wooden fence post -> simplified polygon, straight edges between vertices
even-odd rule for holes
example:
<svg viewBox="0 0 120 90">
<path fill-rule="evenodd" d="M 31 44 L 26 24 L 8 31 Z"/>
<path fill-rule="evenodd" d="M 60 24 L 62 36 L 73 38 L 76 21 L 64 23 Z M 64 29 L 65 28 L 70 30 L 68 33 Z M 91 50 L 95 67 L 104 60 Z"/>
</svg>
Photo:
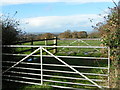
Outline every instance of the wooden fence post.
<svg viewBox="0 0 120 90">
<path fill-rule="evenodd" d="M 47 46 L 47 38 L 45 38 L 45 46 Z M 44 48 L 47 50 L 47 47 Z M 46 53 L 47 55 L 47 52 Z"/>
<path fill-rule="evenodd" d="M 45 46 L 47 46 L 47 39 L 45 37 Z"/>
<path fill-rule="evenodd" d="M 54 37 L 54 46 L 58 46 L 57 45 L 57 37 Z M 56 52 L 57 54 L 57 47 L 55 47 L 53 50 L 54 55 Z"/>
</svg>

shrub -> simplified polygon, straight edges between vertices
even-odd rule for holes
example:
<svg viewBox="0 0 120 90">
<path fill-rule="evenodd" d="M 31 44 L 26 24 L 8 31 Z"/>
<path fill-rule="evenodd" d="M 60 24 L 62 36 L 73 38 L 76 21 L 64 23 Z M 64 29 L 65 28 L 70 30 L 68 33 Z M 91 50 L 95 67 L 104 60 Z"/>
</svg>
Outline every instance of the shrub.
<svg viewBox="0 0 120 90">
<path fill-rule="evenodd" d="M 20 23 L 19 25 L 19 21 L 16 20 L 8 15 L 6 16 L 7 15 L 2 15 L 0 18 L 1 18 L 0 22 L 2 23 L 1 27 L 2 25 L 2 45 L 14 45 L 19 39 L 20 38 L 19 35 L 23 33 L 22 32 L 19 27 Z M 9 48 L 3 47 L 2 50 L 3 53 L 11 53 L 15 52 L 16 49 L 14 48 Z M 4 56 L 6 57 L 4 57 L 3 55 L 3 60 L 8 59 L 11 59 L 9 57 Z M 12 59 L 13 59 L 12 57 L 11 60 Z"/>
<path fill-rule="evenodd" d="M 119 64 L 120 60 L 120 54 L 119 56 L 120 52 L 120 35 L 119 37 L 120 33 L 120 25 L 119 21 L 120 17 L 119 15 L 120 13 L 120 9 L 116 4 L 115 2 L 116 7 L 113 8 L 109 8 L 110 12 L 109 15 L 104 17 L 105 21 L 106 22 L 98 22 L 100 23 L 96 24 L 95 29 L 96 29 L 101 32 L 102 36 L 102 40 L 101 40 L 104 46 L 109 46 L 110 48 L 110 50 L 111 54 L 110 52 L 111 57 L 110 55 L 111 63 L 111 81 L 110 85 L 112 86 L 110 86 L 111 88 L 118 87 L 119 85 L 118 83 L 119 79 L 118 81 L 120 63 Z"/>
</svg>

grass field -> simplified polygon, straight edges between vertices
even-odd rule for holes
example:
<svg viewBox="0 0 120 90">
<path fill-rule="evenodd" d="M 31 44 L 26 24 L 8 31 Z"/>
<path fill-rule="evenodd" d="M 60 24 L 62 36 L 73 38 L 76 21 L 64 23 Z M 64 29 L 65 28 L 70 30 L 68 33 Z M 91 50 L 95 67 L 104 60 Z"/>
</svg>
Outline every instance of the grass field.
<svg viewBox="0 0 120 90">
<path fill-rule="evenodd" d="M 81 40 L 83 41 L 77 40 L 58 40 L 57 43 L 58 46 L 100 46 L 101 42 L 98 40 Z M 58 50 L 57 55 L 61 55 L 62 51 L 63 52 L 62 56 L 63 55 L 67 54 L 67 51 L 69 54 L 69 51 L 72 51 L 76 53 L 75 56 L 81 56 L 79 55 L 83 56 L 87 56 L 86 55 L 82 53 L 93 51 L 98 50 L 100 49 L 82 49 L 78 48 L 80 49 L 76 48 L 78 49 L 74 48 L 71 49 L 67 48 L 57 48 L 57 52 Z M 44 46 L 45 44 L 45 42 L 43 41 L 37 41 L 39 42 L 34 42 L 33 45 L 40 45 Z M 27 49 L 32 49 L 30 48 L 18 48 L 18 51 L 26 50 Z M 53 41 L 47 41 L 47 45 L 50 46 L 48 45 L 53 44 Z M 29 45 L 32 43 L 24 43 L 26 44 L 22 44 L 25 45 Z M 96 56 L 98 55 L 100 56 L 100 53 L 99 53 L 96 55 L 96 53 L 93 54 Z M 32 52 L 30 51 L 26 52 L 24 52 L 28 54 Z M 46 48 L 49 49 L 51 48 Z M 90 55 L 92 55 L 91 53 Z"/>
<path fill-rule="evenodd" d="M 90 45 L 93 46 L 100 46 L 101 42 L 98 40 L 59 40 L 58 43 L 58 45 L 62 46 L 66 45 L 64 46 L 68 45 L 73 46 L 89 46 L 86 44 L 87 43 Z M 76 43 L 71 43 L 74 42 Z M 85 44 L 84 42 L 85 42 L 86 42 Z M 83 41 L 83 42 L 82 42 L 82 41 Z"/>
</svg>

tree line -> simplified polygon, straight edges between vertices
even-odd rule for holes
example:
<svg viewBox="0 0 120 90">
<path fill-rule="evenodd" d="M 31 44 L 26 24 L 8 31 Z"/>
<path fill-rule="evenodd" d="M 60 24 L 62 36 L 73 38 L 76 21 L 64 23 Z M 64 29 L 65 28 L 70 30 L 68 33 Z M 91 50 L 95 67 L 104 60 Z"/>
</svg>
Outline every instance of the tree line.
<svg viewBox="0 0 120 90">
<path fill-rule="evenodd" d="M 23 41 L 25 40 L 29 40 L 33 39 L 35 40 L 42 39 L 46 39 L 44 38 L 48 39 L 56 37 L 63 39 L 64 38 L 72 38 L 76 39 L 85 38 L 100 38 L 100 33 L 98 32 L 94 32 L 88 33 L 85 31 L 74 31 L 72 32 L 71 30 L 67 30 L 62 33 L 54 34 L 56 33 L 50 33 L 36 34 L 23 34 L 20 39 Z"/>
</svg>

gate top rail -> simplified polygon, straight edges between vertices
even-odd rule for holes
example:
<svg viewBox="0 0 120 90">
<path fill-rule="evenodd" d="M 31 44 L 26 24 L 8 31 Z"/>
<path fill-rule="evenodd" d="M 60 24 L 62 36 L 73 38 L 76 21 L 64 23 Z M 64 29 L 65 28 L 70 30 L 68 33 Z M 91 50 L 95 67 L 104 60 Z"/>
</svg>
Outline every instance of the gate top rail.
<svg viewBox="0 0 120 90">
<path fill-rule="evenodd" d="M 110 48 L 106 46 L 102 47 L 104 46 L 46 46 L 34 45 L 3 45 L 3 47 L 60 47 L 73 48 Z"/>
</svg>

